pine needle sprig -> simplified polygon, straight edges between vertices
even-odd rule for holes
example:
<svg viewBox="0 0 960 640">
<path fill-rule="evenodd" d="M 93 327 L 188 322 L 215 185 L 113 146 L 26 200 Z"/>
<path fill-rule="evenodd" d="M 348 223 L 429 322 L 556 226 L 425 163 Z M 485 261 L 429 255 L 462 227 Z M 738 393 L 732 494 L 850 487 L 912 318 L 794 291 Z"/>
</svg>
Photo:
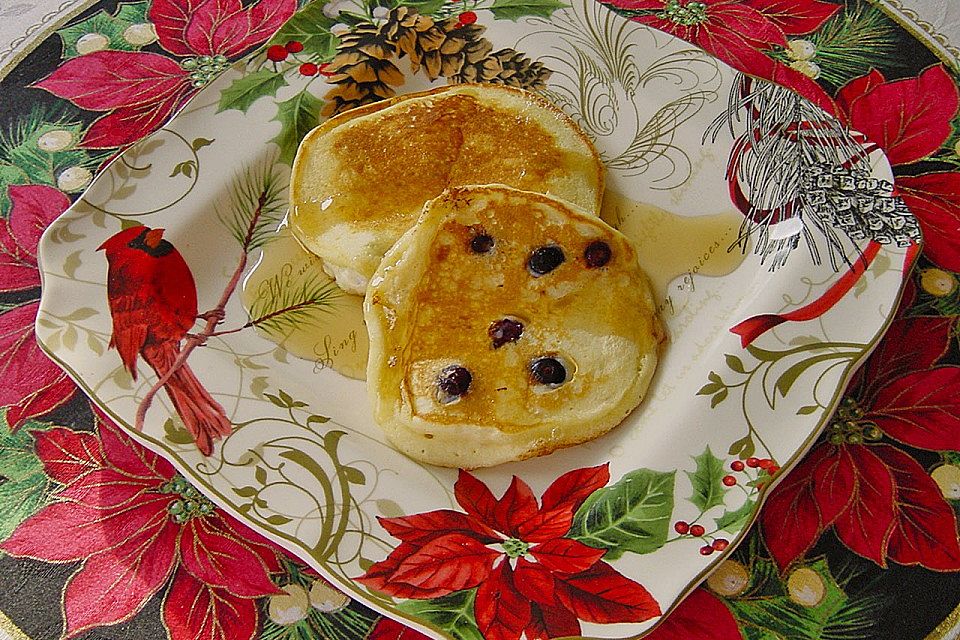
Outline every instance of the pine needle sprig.
<svg viewBox="0 0 960 640">
<path fill-rule="evenodd" d="M 287 209 L 286 190 L 286 183 L 275 171 L 275 163 L 269 158 L 255 166 L 246 168 L 234 180 L 228 209 L 224 211 L 216 207 L 218 219 L 224 224 L 235 239 L 249 250 L 260 248 L 270 240 L 279 226 Z"/>
<path fill-rule="evenodd" d="M 305 279 L 296 286 L 278 288 L 272 295 L 259 297 L 250 307 L 251 320 L 242 328 L 255 326 L 274 336 L 283 337 L 297 328 L 316 323 L 316 312 L 331 312 L 336 300 L 344 293 L 330 279 L 318 273 Z"/>
<path fill-rule="evenodd" d="M 816 53 L 814 59 L 820 70 L 819 78 L 836 87 L 842 86 L 851 80 L 866 74 L 872 69 L 887 69 L 902 66 L 897 50 L 895 29 L 889 18 L 878 7 L 860 2 L 840 12 L 809 38 L 815 47 Z"/>
</svg>

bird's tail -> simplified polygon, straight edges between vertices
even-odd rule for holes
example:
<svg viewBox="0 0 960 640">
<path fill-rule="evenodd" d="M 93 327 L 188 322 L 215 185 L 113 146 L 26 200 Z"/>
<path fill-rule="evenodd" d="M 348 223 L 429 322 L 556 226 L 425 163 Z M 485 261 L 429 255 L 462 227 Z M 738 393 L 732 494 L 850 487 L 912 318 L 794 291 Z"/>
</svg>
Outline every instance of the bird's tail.
<svg viewBox="0 0 960 640">
<path fill-rule="evenodd" d="M 223 408 L 207 391 L 185 362 L 177 370 L 172 373 L 164 386 L 180 418 L 193 437 L 199 450 L 205 455 L 211 455 L 214 441 L 229 434 L 232 426 Z M 177 346 L 169 343 L 144 346 L 142 353 L 145 360 L 156 372 L 158 376 L 165 376 L 172 367 L 179 353 Z"/>
</svg>

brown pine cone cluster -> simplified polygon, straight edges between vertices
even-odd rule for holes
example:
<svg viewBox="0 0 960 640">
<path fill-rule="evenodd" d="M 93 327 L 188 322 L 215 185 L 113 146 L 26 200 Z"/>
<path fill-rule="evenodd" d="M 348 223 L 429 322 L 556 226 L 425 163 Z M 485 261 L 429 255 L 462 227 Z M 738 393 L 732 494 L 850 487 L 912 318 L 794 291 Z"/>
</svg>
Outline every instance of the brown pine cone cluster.
<svg viewBox="0 0 960 640">
<path fill-rule="evenodd" d="M 464 24 L 452 17 L 438 21 L 417 13 L 405 5 L 391 10 L 383 24 L 362 23 L 342 37 L 335 56 L 328 68 L 332 74 L 328 81 L 335 85 L 327 94 L 322 115 L 331 116 L 354 107 L 392 97 L 396 93 L 393 87 L 404 84 L 403 74 L 392 60 L 408 58 L 412 72 L 422 69 L 431 81 L 443 76 L 453 83 L 486 82 L 542 91 L 551 72 L 539 62 L 534 62 L 522 54 L 509 48 L 493 52 L 492 42 L 483 37 L 486 27 L 476 24 Z"/>
</svg>

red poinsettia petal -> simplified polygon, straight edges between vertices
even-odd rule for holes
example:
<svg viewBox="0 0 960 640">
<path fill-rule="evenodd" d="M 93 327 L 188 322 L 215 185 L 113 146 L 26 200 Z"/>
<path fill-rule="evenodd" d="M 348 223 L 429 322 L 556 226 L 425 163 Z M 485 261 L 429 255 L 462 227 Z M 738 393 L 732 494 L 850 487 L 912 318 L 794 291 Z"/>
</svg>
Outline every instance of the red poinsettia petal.
<svg viewBox="0 0 960 640">
<path fill-rule="evenodd" d="M 909 373 L 929 369 L 943 357 L 950 345 L 954 318 L 937 316 L 917 316 L 913 317 L 900 317 L 893 321 L 880 344 L 860 370 L 851 388 L 859 390 L 858 396 L 862 405 L 870 406 L 877 391 L 897 378 Z"/>
<path fill-rule="evenodd" d="M 541 604 L 534 604 L 531 609 L 531 618 L 525 630 L 526 640 L 548 640 L 554 638 L 558 638 L 579 636 L 582 631 L 579 621 L 574 614 L 561 607 L 552 607 Z"/>
<path fill-rule="evenodd" d="M 848 508 L 856 490 L 857 477 L 854 462 L 847 448 L 823 444 L 819 450 L 818 462 L 814 468 L 811 478 L 815 484 L 814 495 L 820 517 L 820 528 L 826 528 Z"/>
<path fill-rule="evenodd" d="M 577 616 L 580 620 L 603 624 L 623 622 L 642 622 L 662 614 L 657 602 L 644 587 L 619 573 L 608 564 L 602 561 L 596 563 L 588 571 L 568 577 L 562 581 L 558 581 L 558 597 L 563 606 Z"/>
<path fill-rule="evenodd" d="M 35 340 L 34 325 L 39 306 L 38 301 L 15 308 L 0 315 L 0 378 L 4 381 L 0 388 L 0 406 L 8 406 L 7 420 L 12 429 L 17 429 L 27 420 L 47 413 L 71 399 L 76 389 L 75 385 L 58 366 L 44 354 Z"/>
<path fill-rule="evenodd" d="M 166 460 L 141 445 L 129 436 L 98 408 L 94 408 L 94 412 L 97 419 L 97 428 L 106 460 L 117 469 L 133 477 L 152 481 L 158 486 L 175 475 L 174 467 Z"/>
<path fill-rule="evenodd" d="M 756 2 L 730 3 L 717 3 L 707 8 L 708 21 L 700 25 L 700 29 L 710 35 L 711 40 L 730 38 L 730 34 L 737 34 L 758 47 L 769 48 L 773 45 L 787 47 L 787 42 L 783 30 L 779 24 L 751 6 L 751 4 L 771 4 L 767 2 L 754 0 Z"/>
<path fill-rule="evenodd" d="M 46 474 L 58 483 L 67 485 L 85 474 L 104 467 L 104 457 L 99 441 L 95 435 L 63 427 L 55 427 L 49 429 L 32 431 L 37 455 L 43 463 Z"/>
<path fill-rule="evenodd" d="M 77 561 L 122 544 L 125 540 L 124 536 L 142 535 L 144 531 L 151 531 L 163 527 L 167 518 L 166 505 L 169 501 L 151 497 L 145 499 L 143 504 L 119 512 L 107 514 L 97 508 L 74 502 L 58 502 L 48 505 L 19 525 L 12 535 L 0 547 L 10 555 L 54 562 Z"/>
<path fill-rule="evenodd" d="M 405 559 L 420 549 L 419 545 L 403 542 L 384 560 L 376 563 L 369 568 L 363 576 L 357 577 L 356 581 L 362 583 L 370 588 L 398 598 L 417 599 L 427 599 L 450 593 L 444 589 L 426 589 L 406 583 L 392 580 L 401 564 Z"/>
<path fill-rule="evenodd" d="M 496 516 L 499 530 L 511 536 L 522 536 L 521 529 L 525 524 L 538 516 L 540 512 L 535 495 L 527 484 L 516 476 L 513 476 L 510 486 L 498 502 Z"/>
<path fill-rule="evenodd" d="M 518 640 L 531 619 L 531 602 L 517 591 L 509 562 L 504 560 L 478 588 L 474 605 L 474 612 L 478 627 L 485 640 Z"/>
<path fill-rule="evenodd" d="M 742 636 L 737 622 L 726 605 L 707 590 L 701 587 L 696 590 L 680 603 L 678 607 L 648 636 L 648 640 L 697 640 L 701 639 L 720 640 L 742 640 Z"/>
<path fill-rule="evenodd" d="M 960 172 L 934 172 L 915 176 L 896 177 L 897 188 L 904 201 L 919 221 L 924 237 L 924 255 L 939 266 L 952 271 L 960 271 Z"/>
<path fill-rule="evenodd" d="M 232 55 L 238 52 L 228 50 L 232 44 L 243 38 L 249 26 L 249 20 L 243 9 L 240 0 L 208 0 L 199 5 L 191 15 L 184 31 L 184 36 L 191 49 L 198 54 L 211 55 L 221 54 Z"/>
<path fill-rule="evenodd" d="M 558 538 L 533 546 L 529 552 L 534 558 L 546 568 L 555 573 L 568 575 L 585 571 L 594 565 L 605 554 L 606 550 L 593 548 L 575 540 L 563 538 Z"/>
<path fill-rule="evenodd" d="M 544 491 L 541 502 L 543 511 L 548 511 L 561 508 L 567 508 L 575 512 L 582 504 L 590 494 L 606 485 L 610 480 L 609 463 L 594 467 L 590 467 L 573 470 L 560 476 Z"/>
<path fill-rule="evenodd" d="M 261 0 L 254 5 L 247 8 L 248 23 L 248 30 L 245 38 L 238 46 L 237 52 L 238 54 L 250 47 L 258 45 L 274 34 L 284 22 L 288 20 L 297 9 L 297 0 Z"/>
<path fill-rule="evenodd" d="M 960 571 L 960 543 L 955 512 L 943 497 L 937 485 L 921 465 L 909 455 L 889 445 L 879 445 L 874 448 L 875 453 L 888 467 L 897 485 L 896 508 L 896 520 L 888 541 L 887 554 L 890 559 L 904 565 L 920 565 L 929 569 L 945 571 Z"/>
<path fill-rule="evenodd" d="M 797 35 L 810 33 L 819 29 L 824 23 L 841 9 L 841 5 L 819 0 L 742 0 L 744 4 L 754 9 L 782 30 L 786 34 Z"/>
<path fill-rule="evenodd" d="M 297 558 L 268 539 L 223 512 L 219 512 L 209 517 L 217 520 L 216 526 L 241 541 L 260 558 L 269 573 L 278 573 L 284 570 L 280 557 L 281 553 L 299 563 Z M 300 572 L 316 578 L 320 577 L 312 568 L 306 566 L 300 566 Z"/>
<path fill-rule="evenodd" d="M 833 453 L 828 445 L 823 444 L 818 446 L 792 470 L 771 493 L 760 513 L 760 522 L 764 540 L 774 559 L 782 571 L 811 548 L 822 531 L 821 518 L 816 496 L 814 471 Z"/>
<path fill-rule="evenodd" d="M 513 571 L 513 581 L 516 589 L 523 595 L 532 601 L 547 605 L 558 606 L 556 598 L 556 580 L 553 574 L 546 567 L 539 563 L 532 562 L 524 557 L 519 557 L 516 563 L 516 567 Z"/>
<path fill-rule="evenodd" d="M 518 524 L 513 534 L 526 542 L 535 543 L 555 539 L 563 536 L 570 530 L 574 517 L 574 511 L 568 507 L 562 506 L 551 510 L 542 510 L 526 521 Z"/>
<path fill-rule="evenodd" d="M 176 547 L 176 526 L 163 513 L 164 521 L 159 527 L 143 528 L 119 546 L 99 553 L 87 559 L 81 568 L 69 580 L 64 590 L 65 638 L 70 638 L 93 627 L 117 623 L 132 618 L 167 581 L 173 571 Z"/>
<path fill-rule="evenodd" d="M 60 191 L 47 185 L 10 185 L 6 191 L 12 205 L 8 221 L 0 223 L 0 291 L 12 291 L 26 289 L 40 285 L 36 254 L 40 237 L 46 227 L 70 205 L 70 200 Z"/>
<path fill-rule="evenodd" d="M 887 435 L 914 447 L 938 451 L 943 450 L 960 450 L 960 366 L 946 366 L 925 371 L 919 371 L 900 377 L 879 391 L 865 417 L 875 422 Z"/>
<path fill-rule="evenodd" d="M 175 91 L 167 95 L 161 100 L 145 104 L 119 108 L 96 120 L 88 129 L 81 142 L 82 147 L 94 149 L 112 148 L 131 144 L 160 128 L 180 105 L 194 91 L 185 83 Z"/>
<path fill-rule="evenodd" d="M 871 69 L 871 71 L 865 75 L 850 81 L 839 90 L 836 96 L 836 101 L 839 108 L 841 118 L 849 125 L 850 123 L 849 116 L 855 102 L 871 92 L 876 87 L 887 81 L 881 72 L 875 69 Z"/>
<path fill-rule="evenodd" d="M 94 52 L 68 60 L 46 78 L 35 85 L 88 110 L 103 111 L 158 102 L 179 90 L 187 82 L 188 73 L 176 62 L 163 55 L 144 52 L 106 51 Z"/>
<path fill-rule="evenodd" d="M 115 511 L 129 505 L 136 503 L 145 491 L 156 490 L 156 484 L 137 479 L 133 479 L 114 469 L 106 468 L 92 471 L 78 478 L 56 493 L 58 498 L 75 501 L 96 509 L 111 511 Z"/>
<path fill-rule="evenodd" d="M 196 578 L 205 584 L 225 590 L 238 597 L 251 598 L 280 593 L 280 589 L 272 582 L 262 560 L 244 543 L 222 529 L 214 526 L 220 520 L 216 516 L 209 518 L 199 516 L 192 519 L 183 527 L 180 542 L 180 550 L 183 566 Z"/>
<path fill-rule="evenodd" d="M 850 114 L 850 124 L 883 149 L 892 165 L 916 162 L 936 152 L 952 132 L 951 120 L 956 115 L 960 99 L 956 85 L 943 65 L 936 65 L 921 73 L 919 77 L 887 82 L 873 87 L 870 92 L 852 104 Z"/>
<path fill-rule="evenodd" d="M 501 554 L 489 548 L 473 537 L 455 533 L 445 535 L 432 540 L 402 560 L 392 578 L 396 582 L 403 582 L 423 589 L 444 591 L 448 593 L 474 587 L 488 578 L 494 562 Z"/>
<path fill-rule="evenodd" d="M 393 518 L 378 518 L 381 526 L 393 536 L 401 540 L 422 545 L 431 539 L 450 533 L 458 533 L 474 536 L 486 543 L 496 542 L 500 539 L 493 530 L 479 522 L 475 518 L 463 513 L 451 510 L 436 510 L 429 512 Z"/>
<path fill-rule="evenodd" d="M 886 566 L 886 541 L 894 520 L 894 504 L 895 492 L 894 479 L 885 464 L 873 454 L 871 447 L 857 445 L 845 447 L 853 462 L 856 475 L 856 484 L 849 506 L 833 523 L 839 539 L 854 552 L 875 562 L 882 567 Z"/>
<path fill-rule="evenodd" d="M 256 600 L 235 597 L 223 590 L 213 588 L 197 580 L 181 568 L 176 574 L 162 604 L 162 619 L 171 640 L 253 640 L 259 627 L 259 614 Z"/>
<path fill-rule="evenodd" d="M 458 479 L 454 486 L 454 491 L 457 502 L 468 514 L 473 516 L 485 525 L 494 526 L 498 519 L 497 512 L 497 500 L 489 488 L 473 475 L 466 471 L 460 470 Z"/>
</svg>

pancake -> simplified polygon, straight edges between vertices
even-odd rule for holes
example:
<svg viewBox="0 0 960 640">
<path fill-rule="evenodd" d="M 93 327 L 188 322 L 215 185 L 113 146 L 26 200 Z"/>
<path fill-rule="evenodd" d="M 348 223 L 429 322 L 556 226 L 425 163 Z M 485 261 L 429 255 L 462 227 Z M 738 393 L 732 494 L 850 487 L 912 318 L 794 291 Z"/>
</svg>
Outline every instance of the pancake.
<svg viewBox="0 0 960 640">
<path fill-rule="evenodd" d="M 367 379 L 375 419 L 397 449 L 420 461 L 443 466 L 475 468 L 541 455 L 600 436 L 622 421 L 641 401 L 653 376 L 663 335 L 647 279 L 629 240 L 597 217 L 552 197 L 497 185 L 454 188 L 427 204 L 418 222 L 389 250 L 370 282 L 363 308 L 370 339 Z"/>
<path fill-rule="evenodd" d="M 291 229 L 303 246 L 323 260 L 325 270 L 348 292 L 363 294 L 367 283 L 388 248 L 417 220 L 424 203 L 450 187 L 473 184 L 503 183 L 522 189 L 552 194 L 592 211 L 599 210 L 603 188 L 603 166 L 595 149 L 577 125 L 559 109 L 537 95 L 517 89 L 492 85 L 462 84 L 396 98 L 358 108 L 331 119 L 309 133 L 299 147 L 291 176 Z"/>
</svg>

